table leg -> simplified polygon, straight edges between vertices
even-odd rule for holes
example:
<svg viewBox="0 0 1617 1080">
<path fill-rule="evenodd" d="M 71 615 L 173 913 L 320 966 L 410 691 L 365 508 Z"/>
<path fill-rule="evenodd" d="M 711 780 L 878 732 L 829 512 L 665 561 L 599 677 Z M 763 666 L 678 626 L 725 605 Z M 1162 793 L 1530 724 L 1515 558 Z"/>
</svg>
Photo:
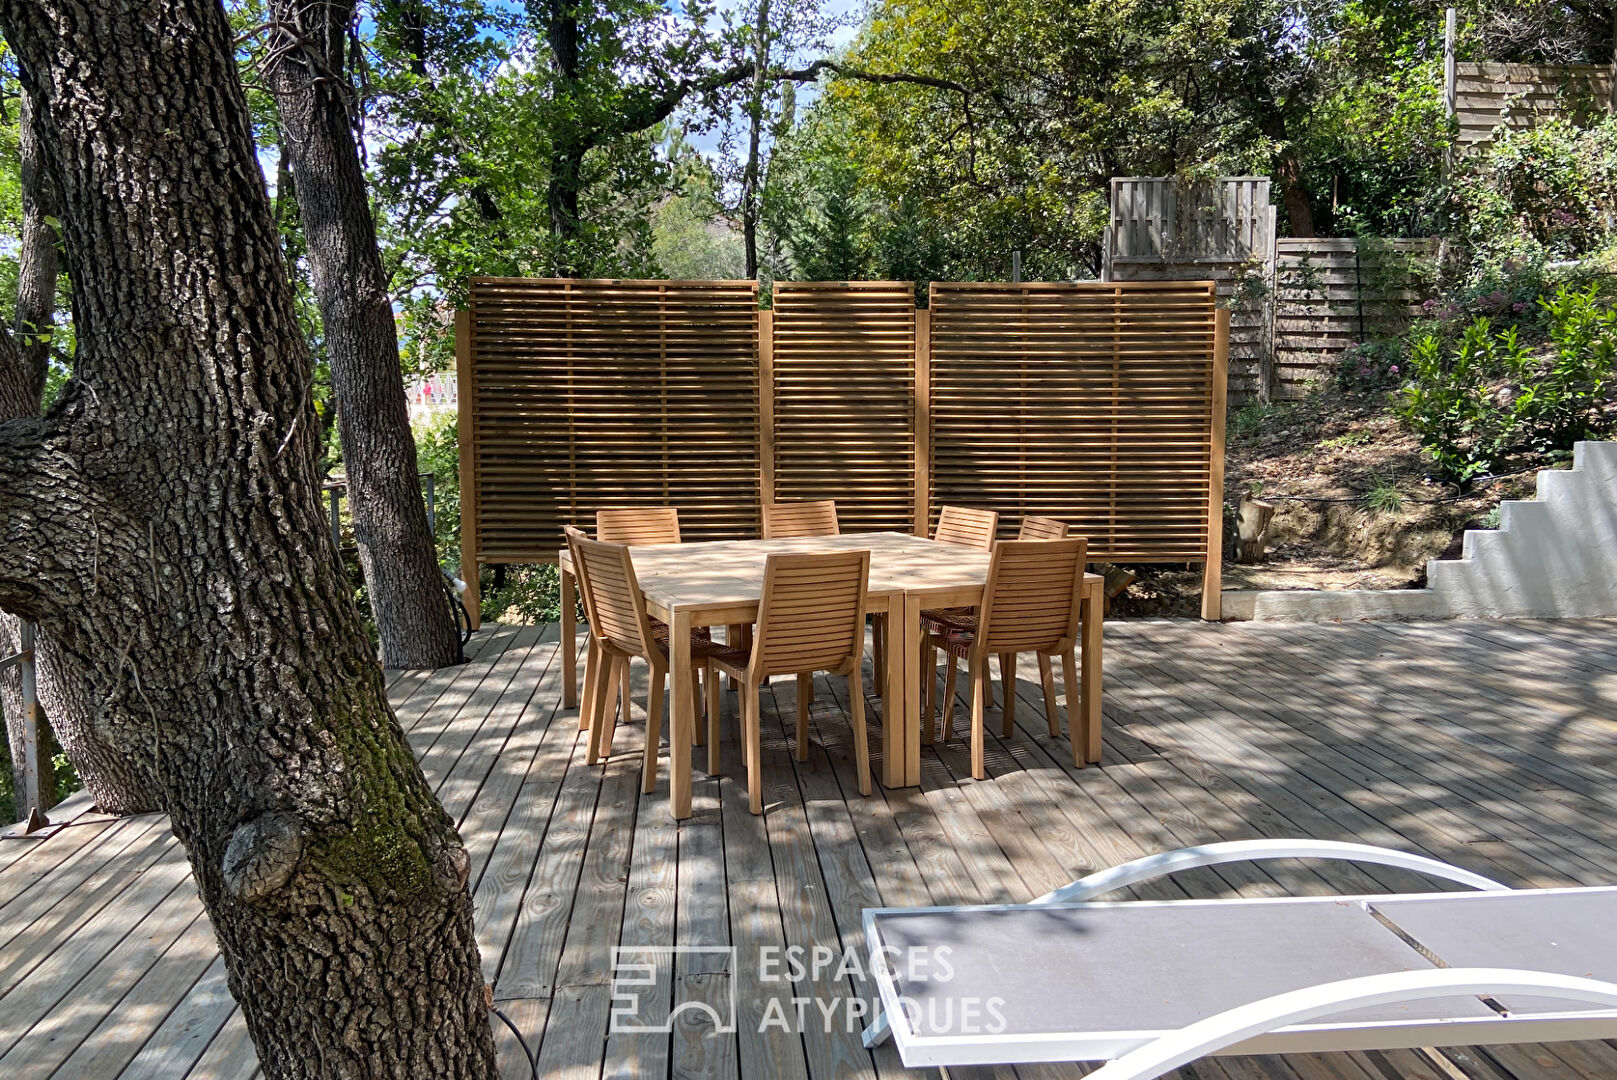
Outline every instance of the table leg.
<svg viewBox="0 0 1617 1080">
<path fill-rule="evenodd" d="M 691 617 L 689 612 L 676 609 L 670 629 L 670 675 L 673 691 L 672 695 L 673 713 L 670 735 L 670 797 L 672 816 L 677 820 L 689 818 L 692 812 L 692 785 L 691 766 L 695 707 L 691 666 Z"/>
<path fill-rule="evenodd" d="M 1084 720 L 1084 736 L 1086 760 L 1097 764 L 1102 758 L 1102 684 L 1102 648 L 1103 634 L 1104 586 L 1102 582 L 1086 584 L 1081 607 L 1081 673 L 1080 710 Z M 1077 733 L 1072 731 L 1072 737 L 1076 743 Z"/>
<path fill-rule="evenodd" d="M 560 573 L 560 646 L 562 650 L 563 674 L 563 708 L 573 708 L 579 705 L 575 608 L 575 582 L 573 574 L 564 569 Z"/>
<path fill-rule="evenodd" d="M 904 738 L 904 786 L 918 786 L 920 782 L 920 751 L 921 739 L 918 695 L 922 674 L 921 670 L 922 628 L 921 614 L 923 603 L 920 595 L 906 594 L 904 598 L 902 645 L 900 651 L 903 661 L 901 730 Z M 886 632 L 893 633 L 890 626 Z"/>
<path fill-rule="evenodd" d="M 883 641 L 884 651 L 882 698 L 882 784 L 888 787 L 905 787 L 905 745 L 903 728 L 908 709 L 908 691 L 904 678 L 905 666 L 903 656 L 911 638 L 903 630 L 903 602 L 901 597 L 892 597 L 884 617 Z"/>
</svg>

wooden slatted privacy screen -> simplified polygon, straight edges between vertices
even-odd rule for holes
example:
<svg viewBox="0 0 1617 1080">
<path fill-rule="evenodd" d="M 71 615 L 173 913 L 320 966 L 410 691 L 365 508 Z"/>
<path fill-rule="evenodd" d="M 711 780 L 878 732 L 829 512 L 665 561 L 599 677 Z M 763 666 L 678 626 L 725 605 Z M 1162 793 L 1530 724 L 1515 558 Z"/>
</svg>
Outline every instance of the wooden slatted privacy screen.
<svg viewBox="0 0 1617 1080">
<path fill-rule="evenodd" d="M 916 306 L 912 282 L 798 283 L 776 282 L 772 317 L 773 451 L 773 498 L 781 501 L 835 498 L 842 528 L 848 531 L 891 529 L 910 531 L 915 523 L 915 358 Z"/>
<path fill-rule="evenodd" d="M 933 284 L 931 288 L 930 440 L 931 506 L 953 503 L 999 510 L 1002 535 L 1013 535 L 1024 514 L 1058 517 L 1088 539 L 1091 559 L 1206 562 L 1222 519 L 1210 520 L 1210 509 L 1222 504 L 1209 496 L 1216 456 L 1221 462 L 1223 397 L 1211 281 L 1002 285 Z"/>
<path fill-rule="evenodd" d="M 834 498 L 845 530 L 930 529 L 929 508 L 950 502 L 996 509 L 1009 536 L 1027 513 L 1062 518 L 1088 539 L 1093 560 L 1205 563 L 1203 617 L 1218 618 L 1224 401 L 1229 349 L 1228 310 L 1216 310 L 1213 281 L 1171 281 L 1061 284 L 932 284 L 930 310 L 916 310 L 908 283 L 777 284 L 775 311 L 758 312 L 756 283 L 473 279 L 469 311 L 457 314 L 463 568 L 485 563 L 550 561 L 567 522 L 590 523 L 601 506 L 677 506 L 685 539 L 756 537 L 762 499 Z"/>
<path fill-rule="evenodd" d="M 473 558 L 485 562 L 535 562 L 553 559 L 566 522 L 590 523 L 600 506 L 678 506 L 685 540 L 757 535 L 760 504 L 757 297 L 755 282 L 473 279 L 460 385 L 463 422 L 470 420 L 470 464 L 475 481 Z"/>
<path fill-rule="evenodd" d="M 1459 63 L 1455 65 L 1454 109 L 1458 123 L 1458 142 L 1463 148 L 1490 142 L 1501 125 L 1509 129 L 1530 128 L 1553 116 L 1587 120 L 1612 107 L 1613 71 L 1611 65 L 1506 64 L 1502 63 Z"/>
</svg>

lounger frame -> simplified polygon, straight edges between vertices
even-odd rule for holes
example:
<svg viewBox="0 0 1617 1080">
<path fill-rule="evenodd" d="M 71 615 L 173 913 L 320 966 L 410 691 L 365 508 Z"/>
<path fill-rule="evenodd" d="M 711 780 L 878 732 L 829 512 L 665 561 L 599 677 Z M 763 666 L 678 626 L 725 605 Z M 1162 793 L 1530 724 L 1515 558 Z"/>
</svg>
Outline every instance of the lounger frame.
<svg viewBox="0 0 1617 1080">
<path fill-rule="evenodd" d="M 914 1032 L 899 1007 L 900 990 L 883 957 L 878 922 L 883 916 L 928 911 L 1018 911 L 1045 905 L 1091 909 L 1222 905 L 1373 904 L 1432 896 L 1428 893 L 1225 900 L 1095 901 L 1089 898 L 1181 870 L 1233 862 L 1288 858 L 1325 859 L 1398 867 L 1487 892 L 1512 890 L 1482 875 L 1417 855 L 1361 845 L 1318 841 L 1267 840 L 1208 845 L 1155 855 L 1097 873 L 1056 890 L 1027 905 L 977 905 L 948 907 L 866 909 L 864 921 L 873 979 L 880 993 L 882 1014 L 864 1033 L 867 1047 L 888 1037 L 890 1016 L 899 1018 L 891 1031 L 906 1066 L 957 1066 L 1036 1062 L 1109 1061 L 1091 1080 L 1147 1080 L 1197 1058 L 1213 1054 L 1296 1053 L 1617 1038 L 1617 984 L 1553 973 L 1502 968 L 1442 968 L 1397 972 L 1328 982 L 1244 1004 L 1182 1028 L 1165 1030 L 1052 1032 L 931 1036 Z M 1596 1008 L 1434 1020 L 1429 1018 L 1369 1023 L 1332 1021 L 1330 1017 L 1362 1007 L 1445 997 L 1514 994 L 1578 1002 Z M 1587 889 L 1533 890 L 1542 895 Z"/>
</svg>

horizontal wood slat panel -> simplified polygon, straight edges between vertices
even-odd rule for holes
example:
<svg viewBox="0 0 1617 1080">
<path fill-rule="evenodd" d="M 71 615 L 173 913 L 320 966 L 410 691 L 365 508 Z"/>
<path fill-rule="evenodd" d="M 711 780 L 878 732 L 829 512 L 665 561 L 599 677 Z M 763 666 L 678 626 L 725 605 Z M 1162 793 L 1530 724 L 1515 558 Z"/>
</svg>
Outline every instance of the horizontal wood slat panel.
<svg viewBox="0 0 1617 1080">
<path fill-rule="evenodd" d="M 689 541 L 758 535 L 759 449 L 757 286 L 751 281 L 711 282 L 512 279 L 474 278 L 470 298 L 470 361 L 474 372 L 475 516 L 480 562 L 536 562 L 552 559 L 561 543 L 561 526 L 572 521 L 589 526 L 600 507 L 674 506 L 679 509 L 682 536 Z"/>
<path fill-rule="evenodd" d="M 1064 284 L 932 284 L 931 289 L 930 417 L 931 507 L 952 504 L 997 509 L 1001 537 L 1013 537 L 1026 514 L 1068 521 L 1073 535 L 1087 537 L 1092 559 L 1204 562 L 1208 555 L 1208 496 L 1214 447 L 1215 285 L 1210 280 Z"/>
<path fill-rule="evenodd" d="M 1421 304 L 1432 292 L 1422 266 L 1435 255 L 1435 241 L 1429 238 L 1373 241 L 1361 250 L 1357 239 L 1294 238 L 1277 241 L 1274 305 L 1275 398 L 1292 401 L 1306 396 L 1310 383 L 1332 377 L 1344 351 L 1359 342 L 1397 335 L 1421 314 Z"/>
<path fill-rule="evenodd" d="M 1513 129 L 1529 128 L 1552 116 L 1587 118 L 1610 108 L 1613 75 L 1610 65 L 1515 64 L 1462 62 L 1456 64 L 1455 105 L 1459 144 L 1466 146 L 1489 143 L 1500 125 Z"/>
<path fill-rule="evenodd" d="M 775 499 L 783 502 L 834 498 L 842 530 L 909 530 L 915 517 L 915 296 L 913 282 L 807 283 L 776 282 L 774 289 L 773 335 Z"/>
</svg>

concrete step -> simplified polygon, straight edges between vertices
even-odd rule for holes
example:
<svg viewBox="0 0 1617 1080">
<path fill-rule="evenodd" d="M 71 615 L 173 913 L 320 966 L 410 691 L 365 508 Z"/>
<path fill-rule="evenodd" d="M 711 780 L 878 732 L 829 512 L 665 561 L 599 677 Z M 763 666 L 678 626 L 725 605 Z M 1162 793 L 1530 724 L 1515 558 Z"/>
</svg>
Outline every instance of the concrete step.
<svg viewBox="0 0 1617 1080">
<path fill-rule="evenodd" d="M 1461 617 L 1580 617 L 1617 615 L 1617 442 L 1580 442 L 1575 448 L 1572 470 L 1541 470 L 1537 479 L 1538 499 L 1502 501 L 1498 530 L 1466 530 L 1460 560 L 1429 560 L 1426 590 L 1232 591 L 1224 593 L 1225 618 L 1262 620 L 1405 619 Z"/>
</svg>

